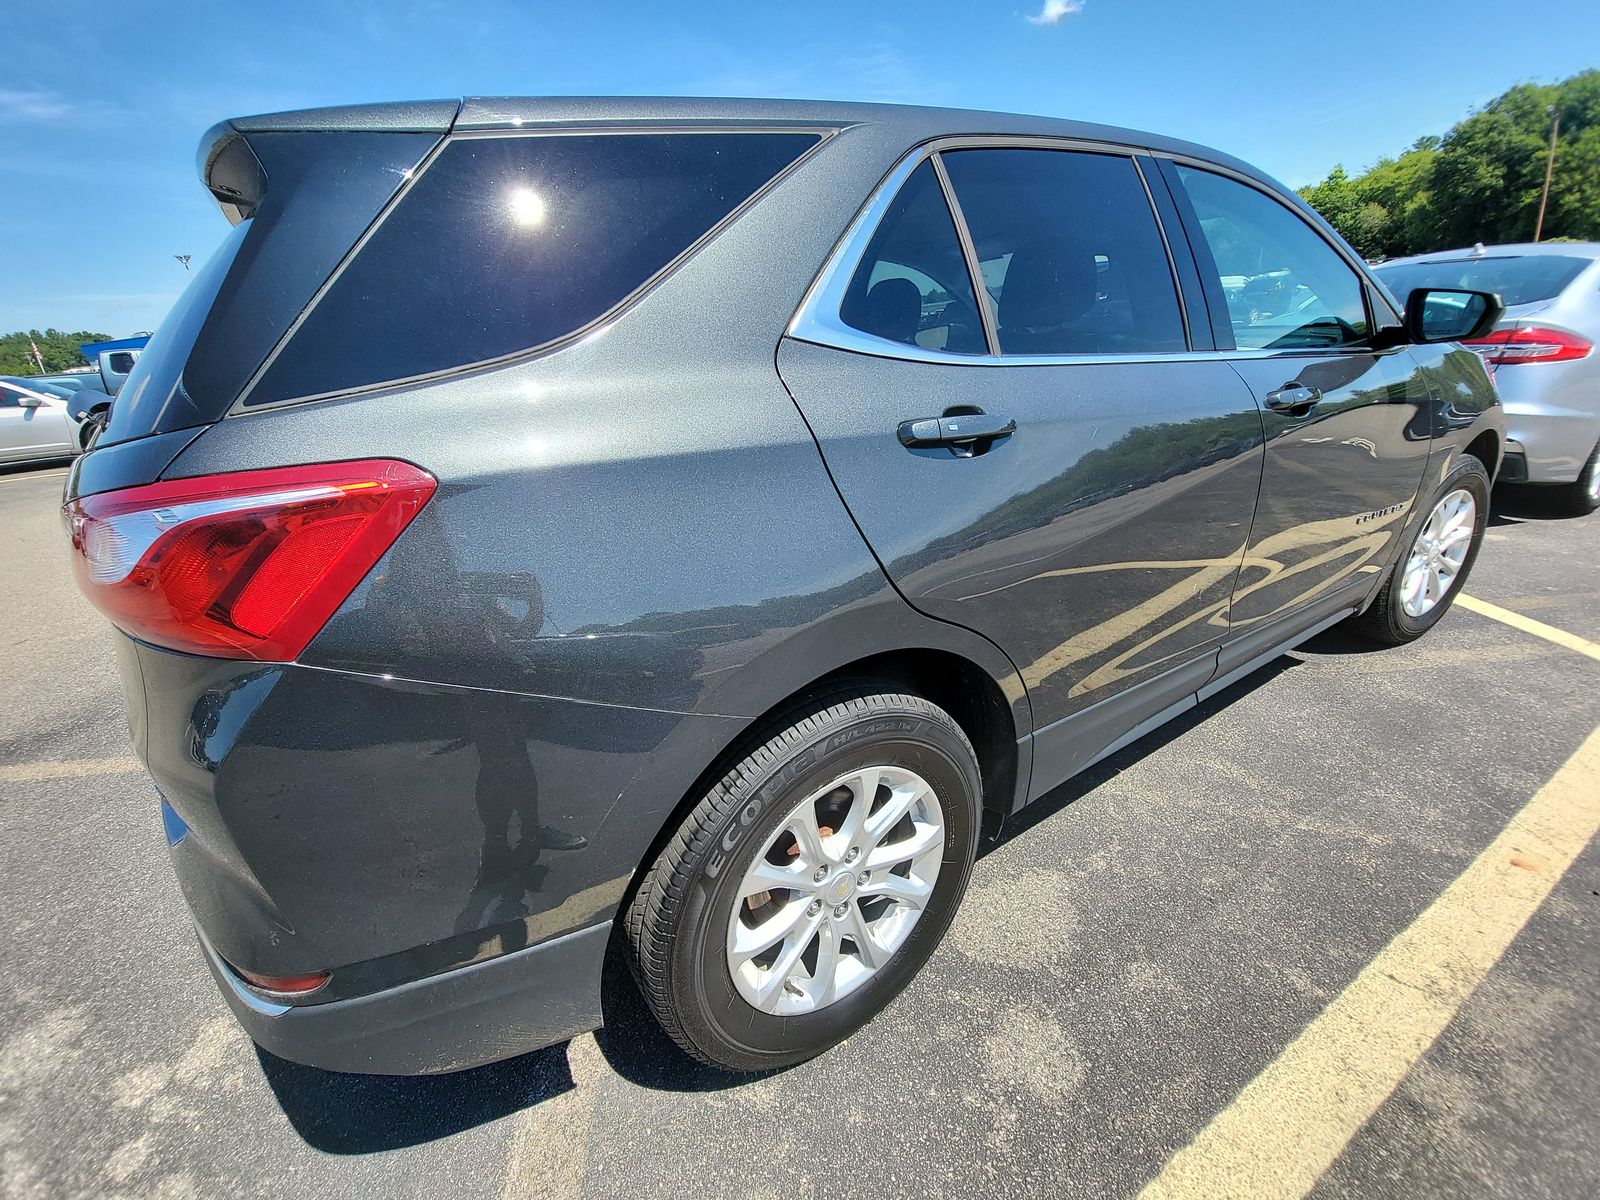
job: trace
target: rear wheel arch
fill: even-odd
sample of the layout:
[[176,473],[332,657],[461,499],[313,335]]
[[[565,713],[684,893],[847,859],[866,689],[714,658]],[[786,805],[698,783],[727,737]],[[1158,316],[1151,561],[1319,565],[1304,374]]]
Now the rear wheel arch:
[[847,662],[789,691],[731,736],[667,811],[636,864],[634,874],[620,900],[618,911],[626,911],[649,869],[702,798],[728,770],[789,720],[794,712],[831,693],[858,692],[864,685],[919,695],[948,712],[970,740],[979,762],[985,816],[999,816],[1012,810],[1022,768],[1014,705],[1001,681],[972,658],[947,649],[919,646],[889,650]]
[[1483,466],[1492,481],[1498,477],[1500,462],[1500,440],[1493,430],[1485,430],[1472,440],[1464,449],[1463,454],[1476,458]]

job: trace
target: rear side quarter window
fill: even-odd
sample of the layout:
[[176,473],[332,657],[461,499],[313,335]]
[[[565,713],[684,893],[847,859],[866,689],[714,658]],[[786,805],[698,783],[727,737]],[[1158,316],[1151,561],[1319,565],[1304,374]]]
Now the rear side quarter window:
[[456,138],[445,145],[333,282],[243,401],[252,406],[346,391],[504,358],[564,339],[598,321],[651,281],[731,213],[820,140],[817,132],[552,134]]

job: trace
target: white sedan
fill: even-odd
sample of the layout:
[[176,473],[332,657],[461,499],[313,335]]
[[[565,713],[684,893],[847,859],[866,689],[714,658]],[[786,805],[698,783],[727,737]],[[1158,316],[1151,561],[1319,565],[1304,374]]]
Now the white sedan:
[[80,422],[72,416],[67,400],[42,387],[35,388],[17,379],[0,379],[0,464],[63,457],[77,454],[80,449]]

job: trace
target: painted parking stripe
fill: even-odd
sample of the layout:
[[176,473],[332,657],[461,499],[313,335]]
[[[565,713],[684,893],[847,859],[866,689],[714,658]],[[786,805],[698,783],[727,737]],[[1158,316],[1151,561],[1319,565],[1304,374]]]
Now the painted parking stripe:
[[1455,599],[1455,604],[1471,611],[1600,661],[1600,645],[1576,635],[1466,594],[1461,592]]
[[1598,728],[1480,855],[1326,1007],[1318,1017],[1144,1188],[1140,1200],[1189,1200],[1193,1198],[1304,1197],[1445,1028],[1600,827],[1600,732]]
[[141,772],[144,766],[137,758],[126,756],[117,758],[62,761],[44,761],[9,764],[0,764],[0,783],[18,783],[39,782],[60,779]]

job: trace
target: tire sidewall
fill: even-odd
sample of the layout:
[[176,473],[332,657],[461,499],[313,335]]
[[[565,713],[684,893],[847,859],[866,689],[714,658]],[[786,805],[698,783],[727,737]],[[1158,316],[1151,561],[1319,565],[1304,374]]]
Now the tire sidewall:
[[[714,839],[686,892],[680,935],[672,957],[672,989],[681,998],[676,1007],[687,1034],[698,1042],[706,1038],[776,1066],[809,1057],[848,1036],[874,1016],[909,982],[937,945],[963,895],[975,856],[979,825],[979,781],[975,761],[961,736],[935,719],[908,709],[867,714],[831,725],[759,775],[745,777],[746,788],[713,830]],[[871,980],[839,1000],[815,1012],[779,1017],[756,1010],[737,990],[726,961],[727,928],[745,871],[798,802],[842,775],[869,765],[899,766],[916,772],[932,786],[941,807],[946,834],[942,865],[930,901],[905,942]]]

